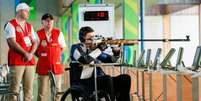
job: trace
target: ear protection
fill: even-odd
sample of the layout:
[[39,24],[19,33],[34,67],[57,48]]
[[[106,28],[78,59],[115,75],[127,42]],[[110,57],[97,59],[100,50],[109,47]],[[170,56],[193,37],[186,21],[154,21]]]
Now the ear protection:
[[86,34],[87,33],[82,30],[80,30],[79,33],[79,39],[81,42],[85,42],[85,38],[84,37]]

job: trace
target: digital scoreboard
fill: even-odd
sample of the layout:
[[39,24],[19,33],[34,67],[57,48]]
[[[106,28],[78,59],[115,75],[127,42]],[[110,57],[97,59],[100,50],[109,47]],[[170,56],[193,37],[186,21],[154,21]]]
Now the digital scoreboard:
[[105,21],[109,20],[109,14],[108,13],[110,12],[106,11],[87,11],[85,12],[84,13],[84,21]]

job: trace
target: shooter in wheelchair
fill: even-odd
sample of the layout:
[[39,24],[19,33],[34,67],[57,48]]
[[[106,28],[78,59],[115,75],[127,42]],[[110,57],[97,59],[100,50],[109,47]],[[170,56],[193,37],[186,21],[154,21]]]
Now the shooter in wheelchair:
[[[94,101],[94,96],[92,97],[90,96],[94,94],[95,86],[94,82],[95,78],[93,74],[94,74],[94,68],[84,68],[86,64],[93,64],[102,62],[105,63],[114,63],[119,57],[120,51],[120,47],[112,48],[112,54],[110,55],[104,52],[107,48],[107,44],[105,43],[101,43],[96,46],[94,49],[93,42],[94,31],[91,27],[85,26],[87,27],[82,27],[79,31],[79,39],[81,43],[76,44],[72,45],[71,50],[70,56],[71,60],[70,65],[70,82],[71,88],[70,86],[72,98],[73,101],[78,100],[79,100],[79,96],[85,97],[85,101]],[[97,79],[96,77],[97,83],[97,90],[99,101],[100,101],[101,98],[105,98],[106,101],[130,101],[130,91],[131,79],[129,75],[125,74],[120,75],[115,77],[112,77],[104,73],[102,69],[98,66],[96,69]],[[64,101],[66,96],[69,94],[70,90],[68,89],[64,94],[61,100],[62,101]]]

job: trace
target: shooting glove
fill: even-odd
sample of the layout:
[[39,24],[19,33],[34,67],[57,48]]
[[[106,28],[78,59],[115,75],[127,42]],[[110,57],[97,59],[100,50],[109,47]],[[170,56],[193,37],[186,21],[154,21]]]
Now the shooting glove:
[[107,49],[107,44],[104,42],[102,42],[96,46],[102,51],[105,51],[103,50]]
[[119,56],[120,54],[120,47],[112,47],[112,51],[114,56]]

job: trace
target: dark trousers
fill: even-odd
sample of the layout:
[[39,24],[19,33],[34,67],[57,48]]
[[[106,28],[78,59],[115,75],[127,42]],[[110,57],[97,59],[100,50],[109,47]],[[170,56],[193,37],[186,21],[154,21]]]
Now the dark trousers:
[[[114,86],[112,86],[113,82],[112,77],[111,77],[108,75],[103,75],[105,76],[97,77],[97,89],[100,91],[102,91],[110,95],[111,100],[114,99],[114,94],[113,96],[114,91],[112,87]],[[81,86],[82,84],[85,90],[86,89],[89,94],[92,94],[95,89],[95,84],[94,86],[95,82],[93,76],[92,78],[86,79],[82,79],[80,82]]]
[[[111,77],[107,75],[102,76],[97,78],[97,84],[98,90],[101,90],[109,94],[111,98],[112,101],[114,101],[115,98],[116,100],[117,101],[130,101],[130,93],[131,79],[129,75],[125,74],[121,75],[115,77]],[[87,89],[88,93],[92,93],[93,92],[95,87],[94,84],[94,78],[92,77],[93,78],[85,79],[81,80],[80,83],[85,87],[83,88]]]
[[130,76],[126,74],[124,74],[114,77],[113,78],[114,93],[115,97],[117,101],[130,101],[130,90],[131,82],[131,78]]

